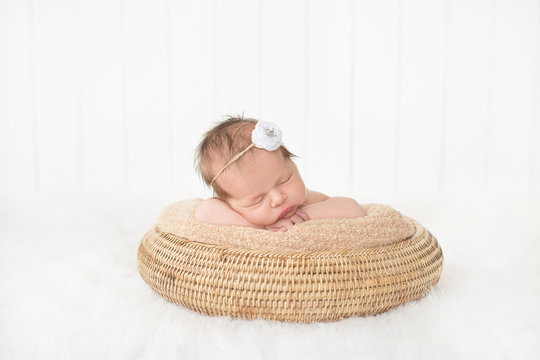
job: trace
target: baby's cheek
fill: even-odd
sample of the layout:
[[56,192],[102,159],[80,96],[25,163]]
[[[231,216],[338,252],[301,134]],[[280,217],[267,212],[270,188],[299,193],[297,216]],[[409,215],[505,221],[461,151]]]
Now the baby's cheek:
[[303,183],[301,181],[297,183],[296,183],[294,187],[293,192],[295,198],[294,200],[299,203],[303,203],[307,198],[307,191]]
[[243,214],[244,218],[254,224],[264,226],[273,224],[275,221],[274,217],[271,212],[270,209],[264,208],[259,208],[259,209],[251,211],[248,213]]

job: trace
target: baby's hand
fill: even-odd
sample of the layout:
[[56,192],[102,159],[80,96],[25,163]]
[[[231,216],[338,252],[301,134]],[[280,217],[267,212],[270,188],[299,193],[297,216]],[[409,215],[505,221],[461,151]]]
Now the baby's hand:
[[274,223],[270,225],[265,226],[265,229],[270,231],[277,232],[285,232],[289,230],[293,225],[301,223],[309,220],[309,216],[301,209],[297,209],[293,215],[288,218],[280,219]]

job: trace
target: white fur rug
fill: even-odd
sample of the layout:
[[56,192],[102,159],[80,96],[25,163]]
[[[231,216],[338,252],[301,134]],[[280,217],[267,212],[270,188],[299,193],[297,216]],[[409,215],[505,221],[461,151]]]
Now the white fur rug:
[[404,213],[417,219],[436,236],[443,249],[445,261],[441,280],[427,297],[375,317],[354,318],[332,323],[294,324],[264,321],[249,321],[207,317],[167,302],[153,292],[141,279],[136,269],[136,250],[140,238],[153,223],[164,206],[180,199],[165,195],[148,196],[91,194],[87,195],[41,195],[24,197],[0,196],[0,359],[299,359],[540,359],[540,199],[441,199],[425,201],[397,199],[387,203]]

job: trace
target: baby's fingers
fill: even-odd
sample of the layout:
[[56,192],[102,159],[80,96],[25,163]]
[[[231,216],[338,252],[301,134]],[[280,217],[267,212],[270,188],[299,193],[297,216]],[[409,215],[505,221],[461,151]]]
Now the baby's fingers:
[[291,216],[290,219],[293,224],[297,224],[301,223],[305,221],[302,217],[297,214],[295,214]]
[[294,214],[299,216],[304,220],[302,221],[306,221],[310,220],[309,216],[306,212],[301,209],[297,209],[296,213]]

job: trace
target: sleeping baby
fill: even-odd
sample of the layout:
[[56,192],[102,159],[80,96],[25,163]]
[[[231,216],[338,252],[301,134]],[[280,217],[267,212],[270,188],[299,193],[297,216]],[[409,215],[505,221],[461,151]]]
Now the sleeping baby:
[[196,168],[205,183],[212,188],[215,197],[204,200],[195,212],[195,218],[202,222],[220,225],[236,225],[276,231],[288,231],[293,225],[313,219],[363,217],[367,212],[353,199],[344,197],[329,197],[321,193],[306,189],[305,185],[295,164],[292,160],[294,156],[282,143],[282,134],[280,128],[274,123],[238,117],[230,117],[207,132],[198,146],[195,159]]

